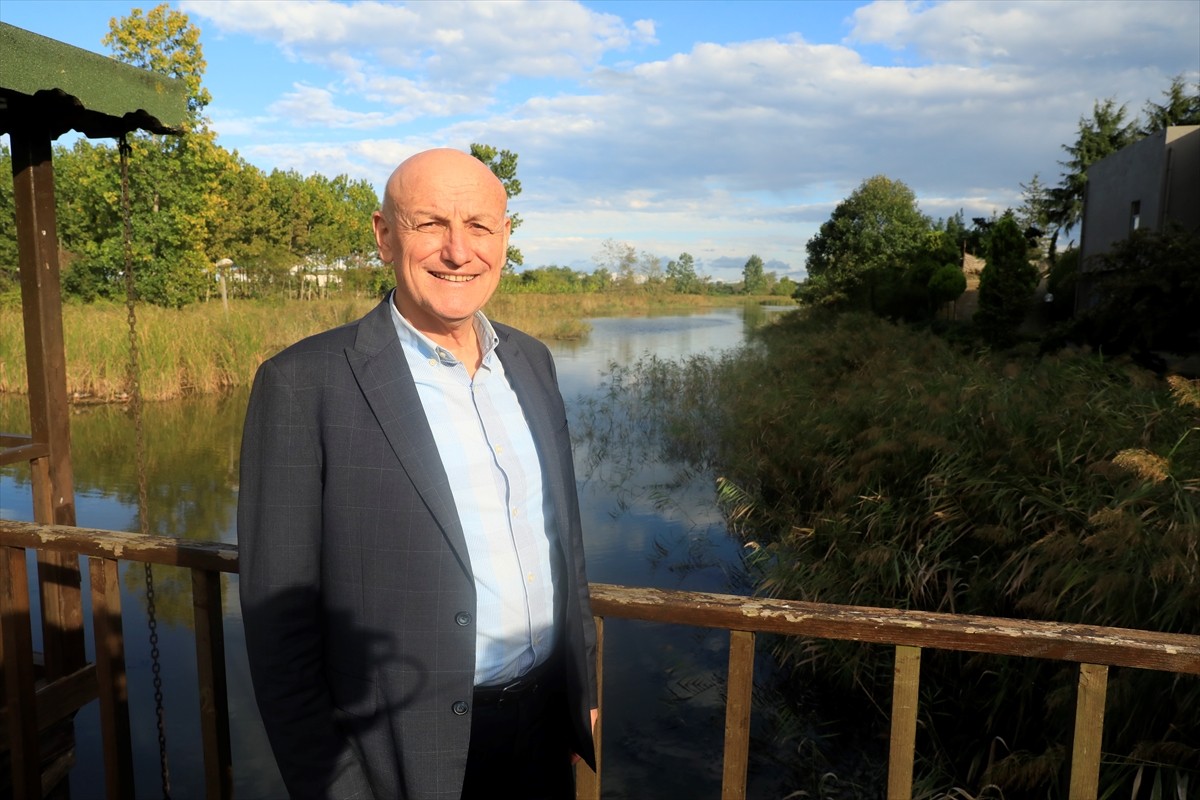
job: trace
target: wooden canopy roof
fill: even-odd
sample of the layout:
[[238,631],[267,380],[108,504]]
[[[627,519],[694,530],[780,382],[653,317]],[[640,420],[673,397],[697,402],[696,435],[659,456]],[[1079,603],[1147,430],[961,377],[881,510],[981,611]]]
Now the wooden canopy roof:
[[161,134],[181,133],[186,120],[187,104],[186,88],[182,82],[122,63],[110,58],[0,22],[0,134],[33,128],[43,130],[52,141],[69,130],[75,130],[90,138],[114,138],[138,129]]

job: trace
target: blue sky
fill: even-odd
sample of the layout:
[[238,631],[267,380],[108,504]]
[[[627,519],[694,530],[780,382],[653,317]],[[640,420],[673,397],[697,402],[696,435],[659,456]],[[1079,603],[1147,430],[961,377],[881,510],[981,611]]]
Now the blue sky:
[[[747,258],[756,253],[778,274],[803,277],[804,246],[839,201],[876,173],[906,182],[930,217],[987,215],[1020,204],[1020,186],[1037,173],[1045,184],[1059,181],[1063,146],[1096,100],[1113,98],[1136,117],[1148,100],[1158,101],[1174,75],[1200,81],[1200,0],[977,2],[567,2],[318,2],[189,0],[173,3],[201,29],[212,102],[207,111],[221,143],[260,167],[349,175],[381,186],[396,163],[422,148],[482,142],[517,152],[523,192],[511,205],[526,220],[514,238],[530,266],[558,264],[590,271],[608,238],[666,260],[689,251],[703,275],[736,281]],[[62,0],[0,0],[0,20],[98,53],[110,19],[153,4]]]

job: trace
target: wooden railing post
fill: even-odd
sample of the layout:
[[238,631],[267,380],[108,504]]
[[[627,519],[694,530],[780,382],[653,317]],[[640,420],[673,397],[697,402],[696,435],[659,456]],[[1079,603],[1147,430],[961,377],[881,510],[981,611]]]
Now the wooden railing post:
[[7,732],[10,751],[13,797],[41,797],[41,775],[32,643],[26,550],[18,547],[0,547],[0,653],[3,657]]
[[1081,663],[1079,674],[1069,796],[1071,800],[1094,800],[1098,796],[1104,710],[1106,702],[1108,667],[1100,665]]
[[198,569],[192,569],[193,600],[199,691],[201,733],[204,757],[206,796],[214,800],[226,800],[233,796],[231,750],[221,593],[221,573]]
[[604,716],[603,711],[603,663],[604,641],[604,618],[597,615],[594,619],[597,639],[596,654],[597,706],[600,712],[594,731],[594,741],[596,769],[594,773],[585,763],[581,762],[576,766],[576,800],[600,800],[600,791],[602,768],[602,729]]
[[112,800],[134,797],[133,758],[121,611],[119,568],[116,558],[90,557],[89,564],[96,657],[96,672],[99,689],[100,721],[104,755],[106,796]]
[[747,631],[731,630],[726,706],[726,713],[722,789],[722,799],[727,800],[744,800],[746,796],[746,786],[748,769],[753,681],[753,669],[755,634]]
[[921,648],[909,646],[896,646],[895,659],[888,778],[888,800],[910,800],[912,793],[913,770],[918,712]]

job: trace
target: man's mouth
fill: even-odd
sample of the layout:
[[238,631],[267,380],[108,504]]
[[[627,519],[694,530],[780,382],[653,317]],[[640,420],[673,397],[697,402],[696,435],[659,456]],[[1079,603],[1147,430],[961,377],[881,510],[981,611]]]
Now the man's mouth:
[[435,277],[444,281],[458,283],[464,283],[472,281],[478,276],[474,275],[460,274],[457,273],[449,274],[429,273]]

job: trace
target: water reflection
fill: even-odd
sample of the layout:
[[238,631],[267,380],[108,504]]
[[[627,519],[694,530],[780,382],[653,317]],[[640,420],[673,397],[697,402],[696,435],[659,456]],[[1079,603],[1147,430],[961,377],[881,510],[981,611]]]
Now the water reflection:
[[[719,794],[723,724],[723,683],[728,638],[725,632],[611,621],[606,624],[604,797],[715,797]],[[590,580],[602,583],[742,593],[739,546],[729,538],[712,501],[711,481],[668,463],[639,463],[615,488],[610,480],[587,479],[588,446],[583,442],[576,454]],[[147,457],[144,465],[153,533],[235,543],[238,449],[247,393],[146,405],[143,423]],[[668,359],[729,348],[741,342],[748,328],[760,324],[768,312],[756,306],[686,316],[595,319],[587,341],[553,344],[560,382],[577,432],[591,396],[603,389],[601,378],[611,364],[628,365],[649,354]],[[131,416],[122,406],[98,406],[73,409],[72,442],[78,525],[115,530],[138,530],[138,467]],[[154,568],[173,796],[183,798],[203,796],[194,643],[192,637],[191,578],[184,569]],[[243,798],[277,798],[284,793],[250,694],[235,577],[223,585],[236,796]],[[126,565],[122,578],[131,709],[138,787],[146,793],[159,785],[157,736],[152,693],[142,566]],[[71,775],[74,796],[90,797],[102,764],[94,703],[78,715],[77,765]],[[28,469],[7,466],[0,471],[0,517],[31,520]],[[0,396],[0,431],[20,432],[29,429],[25,398]],[[771,777],[751,774],[751,795],[762,795]]]

